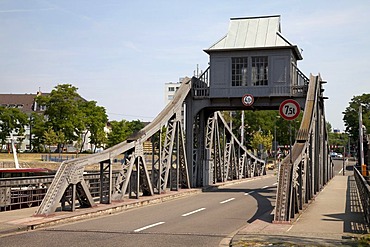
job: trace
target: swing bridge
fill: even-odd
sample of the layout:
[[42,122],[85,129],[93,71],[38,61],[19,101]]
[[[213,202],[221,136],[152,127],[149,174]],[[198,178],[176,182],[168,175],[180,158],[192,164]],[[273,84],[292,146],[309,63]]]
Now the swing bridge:
[[[265,17],[241,18],[230,19],[229,32],[220,40],[204,52],[210,54],[210,66],[200,77],[184,78],[172,101],[162,110],[154,120],[130,139],[96,154],[62,162],[42,202],[35,215],[51,215],[59,208],[74,211],[78,205],[82,207],[93,207],[96,203],[83,176],[86,166],[100,163],[100,203],[110,203],[128,198],[136,198],[185,189],[208,186],[222,182],[266,175],[265,161],[251,153],[236,137],[222,115],[220,111],[253,110],[277,110],[282,102],[287,99],[295,99],[304,112],[302,121],[289,154],[280,162],[277,177],[278,183],[274,221],[279,222],[290,222],[333,176],[333,164],[329,155],[328,135],[325,125],[325,117],[323,87],[324,82],[319,75],[306,76],[297,68],[297,61],[302,59],[299,49],[282,36],[280,28],[280,16],[269,16]],[[113,176],[113,160],[123,155],[124,159],[118,176]],[[253,104],[247,106],[241,101],[246,92],[254,97]]]

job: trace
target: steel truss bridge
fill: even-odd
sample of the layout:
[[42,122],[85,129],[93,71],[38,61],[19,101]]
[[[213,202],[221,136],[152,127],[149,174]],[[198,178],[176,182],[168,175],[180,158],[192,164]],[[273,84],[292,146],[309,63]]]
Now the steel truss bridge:
[[[193,187],[199,187],[226,181],[265,175],[265,162],[255,156],[244,147],[233,133],[219,111],[214,111],[208,114],[198,114],[193,118],[184,118],[184,113],[191,104],[183,104],[193,100],[195,95],[199,94],[199,81],[204,75],[199,78],[184,79],[174,98],[152,122],[136,134],[130,141],[126,141],[93,155],[63,162],[56,174],[36,214],[46,216],[55,212],[59,206],[63,210],[75,210],[77,205],[81,207],[92,207],[96,204],[89,190],[89,186],[83,177],[85,167],[92,164],[100,164],[100,203],[106,203],[144,196],[150,196],[172,190],[187,189]],[[278,188],[276,200],[275,222],[288,222],[297,215],[303,208],[323,187],[333,177],[333,166],[329,154],[328,137],[325,125],[324,99],[322,86],[323,82],[320,77],[311,75],[309,82],[302,86],[307,92],[305,100],[303,119],[290,155],[285,158],[279,166],[278,175]],[[124,161],[118,175],[113,176],[112,165],[113,161],[117,156],[124,154]],[[184,131],[184,120],[188,129]]]

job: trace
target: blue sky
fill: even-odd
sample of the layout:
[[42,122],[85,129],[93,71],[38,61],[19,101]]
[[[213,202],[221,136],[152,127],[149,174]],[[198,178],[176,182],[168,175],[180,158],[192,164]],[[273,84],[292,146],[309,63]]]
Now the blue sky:
[[353,96],[370,92],[370,1],[361,0],[355,1],[332,0],[322,1],[300,1],[296,0],[278,1],[231,0],[225,1],[209,0],[195,1],[155,0],[115,1],[79,0],[0,0],[0,93],[36,93],[40,87],[42,92],[49,92],[58,84],[69,83],[79,88],[78,93],[88,100],[95,100],[100,105],[105,107],[111,120],[134,119],[150,121],[164,108],[164,83],[172,81],[176,82],[179,77],[192,76],[198,63],[200,69],[207,69],[208,57],[203,51],[227,33],[229,18],[281,14],[282,33],[292,43],[303,49],[303,61],[298,62],[299,67],[306,75],[319,73],[328,82],[325,86],[327,120],[336,128],[343,130],[342,113]]

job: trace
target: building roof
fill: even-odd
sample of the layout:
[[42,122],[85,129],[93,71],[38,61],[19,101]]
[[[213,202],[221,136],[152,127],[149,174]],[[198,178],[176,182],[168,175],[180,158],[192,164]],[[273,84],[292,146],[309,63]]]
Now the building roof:
[[228,33],[208,49],[204,51],[208,53],[214,51],[230,50],[234,49],[277,48],[293,48],[295,51],[298,59],[303,59],[297,46],[292,44],[281,34],[280,17],[278,14],[273,16],[250,17],[244,18],[230,18]]
[[36,96],[36,94],[0,94],[0,106],[18,108],[24,112],[25,113],[29,113],[33,112],[33,108],[34,100]]

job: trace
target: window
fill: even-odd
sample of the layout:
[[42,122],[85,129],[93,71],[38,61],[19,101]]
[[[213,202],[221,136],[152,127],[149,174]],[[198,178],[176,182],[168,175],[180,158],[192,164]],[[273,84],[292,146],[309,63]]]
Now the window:
[[239,57],[237,58],[232,58],[232,86],[247,86],[247,76],[248,58],[244,57]]
[[259,57],[252,57],[252,85],[256,86],[267,85],[268,85],[268,57],[265,56],[261,57],[263,56]]
[[168,95],[168,100],[172,100],[174,97],[174,95]]
[[168,91],[171,92],[175,91],[175,88],[174,87],[170,87],[169,86]]

